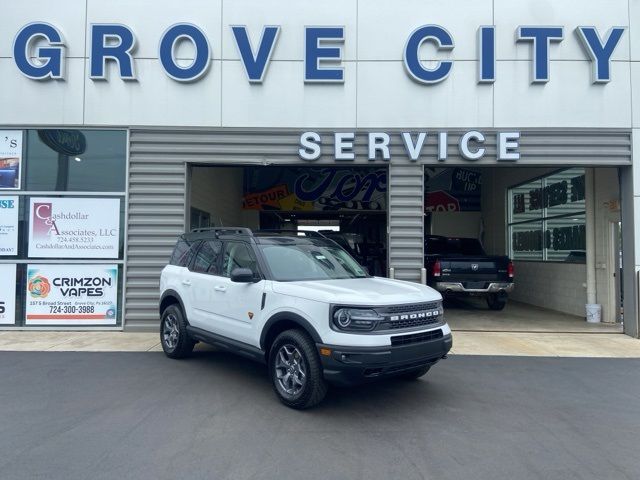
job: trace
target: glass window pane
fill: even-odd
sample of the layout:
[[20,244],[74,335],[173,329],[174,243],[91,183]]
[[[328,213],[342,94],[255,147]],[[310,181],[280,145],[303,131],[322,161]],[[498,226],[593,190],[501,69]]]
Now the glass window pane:
[[218,259],[223,246],[221,241],[212,240],[210,241],[204,241],[194,260],[193,270],[194,272],[205,273],[215,275],[219,275],[220,273],[218,265]]
[[186,266],[185,259],[187,254],[189,250],[190,244],[186,240],[180,239],[175,247],[169,262],[172,265],[182,266]]
[[511,211],[511,222],[519,222],[540,219],[543,215],[543,190],[542,179],[512,188],[509,191]]
[[[46,130],[46,137],[43,130],[27,130],[26,167],[26,189],[32,191],[86,191],[123,192],[125,188],[126,164],[126,132],[105,130]],[[52,144],[51,138],[57,139],[56,134],[60,134],[58,150],[47,144],[43,138],[49,139],[48,143]],[[81,142],[80,137],[86,142],[86,148],[83,153],[72,153]],[[65,153],[65,132],[74,132],[69,134],[70,149]]]
[[545,178],[545,202],[547,209],[546,217],[548,217],[584,211],[585,209],[585,174],[583,168],[575,168],[562,171]]
[[547,260],[554,261],[562,261],[576,263],[584,263],[586,258],[585,254],[586,250],[586,237],[585,214],[573,216],[546,220],[545,244]]
[[511,257],[515,260],[543,260],[543,240],[542,221],[533,222],[513,225],[509,226],[511,242]]
[[243,243],[237,242],[228,242],[225,247],[225,251],[223,263],[223,270],[222,275],[226,277],[231,277],[231,272],[236,268],[246,268],[251,269],[255,274],[257,271],[256,261],[248,246]]

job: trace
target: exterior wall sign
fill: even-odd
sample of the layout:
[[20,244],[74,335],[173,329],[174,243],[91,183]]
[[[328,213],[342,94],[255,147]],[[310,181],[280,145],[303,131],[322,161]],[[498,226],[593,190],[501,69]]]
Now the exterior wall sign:
[[48,146],[55,151],[66,156],[78,156],[83,154],[86,150],[86,139],[84,135],[81,131],[77,130],[51,129],[46,129],[42,130],[38,130],[38,137]]
[[120,224],[120,199],[58,198],[32,198],[30,202],[29,257],[34,258],[118,258],[119,252]]
[[[23,26],[14,38],[13,55],[16,65],[23,75],[34,80],[64,79],[66,43],[60,29],[48,23],[34,22]],[[158,40],[159,60],[166,75],[178,82],[190,82],[198,80],[206,74],[211,64],[212,50],[208,39],[198,26],[187,23],[178,23],[168,27]],[[90,24],[89,60],[90,78],[94,80],[106,80],[106,62],[115,62],[118,66],[120,78],[126,80],[136,80],[134,59],[132,53],[136,47],[136,35],[127,25],[113,24]],[[305,47],[304,68],[304,82],[341,83],[346,79],[342,59],[345,36],[345,26],[307,26],[302,29]],[[422,44],[431,43],[440,53],[455,49],[454,38],[445,27],[438,25],[422,25],[409,34],[402,55],[406,72],[416,82],[426,85],[435,84],[446,80],[454,66],[454,60],[439,60],[429,67],[418,58]],[[231,25],[231,29],[247,79],[250,83],[259,83],[263,81],[274,50],[280,37],[281,26],[264,26],[259,45],[252,47],[249,34],[246,26]],[[594,83],[605,83],[611,80],[611,58],[626,28],[614,26],[604,33],[592,26],[580,26],[575,29],[577,39],[592,64],[592,79]],[[549,62],[555,47],[567,36],[564,26],[534,26],[516,27],[516,41],[531,44],[532,83],[549,82]],[[478,83],[491,83],[496,81],[496,25],[487,25],[478,27],[477,39],[478,51]],[[181,39],[192,43],[195,53],[194,61],[188,66],[180,65],[175,56],[175,46]],[[29,55],[35,49],[35,59]]]
[[18,254],[18,237],[19,215],[19,197],[15,196],[0,196],[0,256],[14,256]]
[[293,167],[278,173],[278,178],[268,175],[261,169],[245,168],[245,189],[242,208],[250,210],[313,211],[353,210],[364,211],[372,211],[386,210],[387,184],[387,169],[371,170],[366,169],[326,167],[322,168],[301,168]]
[[16,190],[20,188],[21,171],[22,163],[22,148],[23,136],[21,130],[0,130],[0,190]]
[[481,193],[482,175],[481,170],[461,168],[425,168],[425,212],[460,212],[481,211]]
[[[433,134],[424,131],[419,133],[403,132],[398,134],[406,153],[408,160],[413,162],[417,161],[420,157],[428,135],[436,135],[438,148],[436,161],[441,162],[446,162],[448,155],[448,132],[441,131]],[[484,145],[487,137],[481,132],[473,130],[461,135],[457,143],[462,158],[471,162],[477,161],[483,158],[486,152]],[[497,161],[512,162],[520,160],[519,146],[520,132],[498,132],[496,136],[497,154]],[[384,132],[369,132],[367,136],[367,160],[372,161],[379,159],[387,161],[391,160],[391,135]],[[356,161],[356,154],[354,150],[356,132],[335,132],[333,136],[332,151],[335,161]],[[319,133],[312,131],[301,133],[300,140],[299,158],[306,161],[314,161],[321,158],[323,139]]]
[[0,325],[11,325],[15,324],[15,311],[16,289],[16,264],[4,264],[0,266]]
[[26,298],[26,325],[115,325],[117,320],[118,265],[29,265],[27,271]]

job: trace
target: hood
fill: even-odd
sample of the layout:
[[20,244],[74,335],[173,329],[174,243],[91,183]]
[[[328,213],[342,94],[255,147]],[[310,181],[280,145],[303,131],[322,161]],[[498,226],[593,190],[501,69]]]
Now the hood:
[[358,305],[369,305],[373,306],[402,304],[435,301],[442,298],[440,294],[430,287],[416,283],[377,277],[370,278],[327,280],[287,282],[273,282],[273,290],[280,294],[333,304]]

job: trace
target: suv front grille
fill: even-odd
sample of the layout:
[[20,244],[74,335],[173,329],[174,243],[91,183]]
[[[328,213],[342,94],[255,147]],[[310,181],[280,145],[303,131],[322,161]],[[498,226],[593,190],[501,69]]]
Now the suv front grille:
[[435,316],[431,317],[419,319],[415,319],[401,320],[390,322],[384,322],[384,328],[394,330],[412,328],[423,326],[438,324],[441,322],[441,316]]
[[395,314],[420,311],[431,310],[435,309],[439,307],[439,302],[430,302],[428,303],[423,303],[402,305],[383,307],[379,309],[380,313],[389,314]]
[[441,311],[441,306],[440,302],[423,303],[389,306],[377,308],[378,313],[384,317],[377,326],[376,331],[392,331],[416,329],[433,325],[443,324],[444,318],[442,314],[438,314],[434,315],[433,312]]
[[442,330],[434,330],[436,331],[424,332],[420,333],[397,336],[391,336],[391,342],[392,346],[406,345],[425,342],[438,339],[443,337],[443,333]]

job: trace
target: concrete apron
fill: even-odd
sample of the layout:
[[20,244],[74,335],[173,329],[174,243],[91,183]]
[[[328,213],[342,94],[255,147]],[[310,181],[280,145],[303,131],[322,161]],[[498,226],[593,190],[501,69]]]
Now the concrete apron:
[[[529,356],[552,357],[640,358],[640,341],[621,334],[502,332],[482,332],[454,331],[454,344],[451,354],[458,355]],[[70,332],[14,331],[0,331],[0,351],[73,351],[96,352],[161,352],[158,333],[120,332]],[[197,349],[210,349],[207,345],[198,344]]]

